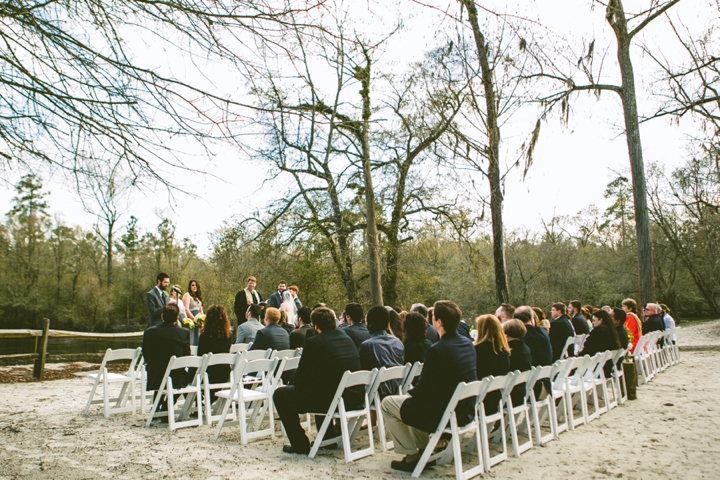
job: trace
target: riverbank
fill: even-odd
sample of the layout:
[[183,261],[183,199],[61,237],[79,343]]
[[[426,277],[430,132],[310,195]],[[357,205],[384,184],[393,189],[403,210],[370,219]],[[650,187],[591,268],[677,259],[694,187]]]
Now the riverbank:
[[[324,478],[411,478],[389,468],[390,461],[399,457],[391,451],[346,464],[340,450],[322,450],[315,460],[280,452],[285,440],[278,427],[278,439],[255,440],[242,447],[237,426],[225,429],[216,443],[211,440],[215,429],[208,426],[182,429],[173,433],[160,426],[144,428],[144,418],[138,414],[116,415],[105,421],[97,407],[88,418],[81,415],[91,385],[86,379],[77,377],[64,380],[0,385],[0,478],[266,478],[271,476],[277,479]],[[535,447],[517,459],[511,458],[493,468],[489,477],[517,479],[538,478],[715,478],[720,460],[720,369],[720,350],[682,352],[682,363],[657,375],[649,385],[638,387],[638,399],[615,409],[587,425],[566,433],[543,447]],[[682,329],[678,334],[681,345],[720,345],[720,320]],[[454,478],[454,466],[427,469],[422,478]]]

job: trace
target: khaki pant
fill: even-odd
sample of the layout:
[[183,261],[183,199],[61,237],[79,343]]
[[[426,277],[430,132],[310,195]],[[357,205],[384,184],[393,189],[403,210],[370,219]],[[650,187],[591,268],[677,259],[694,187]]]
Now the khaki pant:
[[413,427],[404,424],[402,420],[400,410],[404,401],[411,397],[408,395],[398,395],[394,396],[389,396],[383,399],[381,407],[386,427],[391,433],[394,444],[394,451],[399,454],[409,456],[411,461],[415,457],[419,458],[429,441],[429,434]]

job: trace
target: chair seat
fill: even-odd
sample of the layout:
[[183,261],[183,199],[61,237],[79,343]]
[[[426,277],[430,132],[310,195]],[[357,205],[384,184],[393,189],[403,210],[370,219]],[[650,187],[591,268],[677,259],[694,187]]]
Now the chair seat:
[[[260,391],[254,390],[244,389],[242,397],[242,401],[248,402],[267,399],[269,396],[268,394]],[[216,393],[216,397],[228,399],[230,398],[231,390],[222,390]],[[241,399],[239,393],[238,391],[232,400],[238,403]]]
[[[124,374],[113,373],[107,372],[107,381],[110,382],[124,381],[128,381],[133,378]],[[99,373],[92,373],[87,375],[87,378],[95,380],[97,378],[102,375],[98,372]]]

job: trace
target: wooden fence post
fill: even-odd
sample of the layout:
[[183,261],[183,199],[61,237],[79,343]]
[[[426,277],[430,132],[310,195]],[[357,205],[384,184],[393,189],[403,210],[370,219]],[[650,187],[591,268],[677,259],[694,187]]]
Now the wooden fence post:
[[38,355],[38,357],[34,364],[33,377],[37,379],[42,379],[44,374],[44,370],[46,357],[48,337],[48,333],[50,320],[46,318],[42,320],[43,322],[42,338],[39,344],[39,348],[36,348],[36,352]]

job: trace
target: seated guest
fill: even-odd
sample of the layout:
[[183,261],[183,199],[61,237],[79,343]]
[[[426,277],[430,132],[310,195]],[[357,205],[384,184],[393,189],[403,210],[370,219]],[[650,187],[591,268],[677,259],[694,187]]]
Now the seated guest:
[[643,333],[643,328],[642,323],[639,317],[638,306],[636,300],[629,298],[627,298],[622,301],[622,308],[627,316],[624,326],[633,336],[631,343],[630,352],[632,354],[639,340]]
[[495,316],[500,320],[501,324],[506,322],[514,317],[515,307],[511,305],[506,303],[502,303],[495,312]]
[[257,332],[250,350],[264,350],[268,349],[283,350],[289,349],[289,335],[287,331],[281,327],[278,323],[280,319],[280,312],[277,308],[268,307],[266,310],[265,324],[266,326]]
[[[232,331],[227,313],[225,309],[222,305],[211,305],[207,310],[205,319],[199,339],[197,356],[201,356],[207,353],[219,354],[222,353],[229,353],[232,343],[231,335]],[[207,372],[210,383],[223,383],[228,381],[231,369],[230,365],[214,365],[207,368]],[[216,399],[215,392],[211,390],[211,404]]]
[[282,327],[288,334],[292,333],[295,329],[293,325],[289,323],[288,318],[287,312],[283,310],[279,310],[280,312],[280,318],[278,322],[278,325]]
[[575,300],[570,302],[568,306],[568,314],[571,318],[571,322],[575,331],[575,335],[588,334],[590,330],[587,320],[583,315],[581,301]]
[[426,350],[433,344],[428,340],[426,330],[427,324],[426,319],[419,313],[412,312],[407,314],[405,321],[405,337],[403,342],[405,349],[405,362],[413,364],[416,362],[423,362]]
[[353,341],[358,349],[361,344],[371,336],[371,335],[363,321],[363,309],[361,305],[357,303],[350,303],[345,306],[344,316],[348,325],[343,330]]
[[648,303],[645,309],[644,308],[646,317],[642,327],[643,335],[655,331],[665,331],[665,323],[661,316],[662,315],[662,311],[658,304]]
[[[559,360],[562,356],[564,347],[568,338],[574,336],[575,332],[571,322],[566,315],[566,306],[562,303],[554,303],[551,308],[551,316],[553,319],[551,322],[549,335],[550,337],[553,355],[552,362]],[[571,344],[568,348],[568,352],[569,356],[574,356],[574,346]]]
[[[503,330],[511,350],[510,357],[510,371],[514,371],[518,370],[521,372],[532,369],[532,355],[530,350],[525,343],[524,340],[527,330],[524,324],[520,320],[512,319],[503,324]],[[520,405],[524,402],[525,392],[525,384],[522,383],[515,386],[511,394],[511,398],[514,406]]]
[[[290,453],[308,454],[310,450],[309,440],[300,423],[299,415],[310,412],[317,413],[326,413],[332,401],[340,380],[346,371],[360,371],[360,361],[357,349],[351,339],[336,327],[335,316],[331,310],[325,307],[319,307],[312,311],[311,318],[316,335],[306,339],[300,362],[290,386],[277,388],[273,396],[277,411],[291,445],[283,446],[283,452]],[[348,409],[353,409],[361,405],[364,389],[360,388],[346,390],[344,398]],[[315,417],[319,429],[322,421],[320,417]]]
[[[440,336],[440,340],[431,346],[426,353],[423,371],[417,386],[406,395],[388,395],[382,402],[382,409],[386,424],[392,435],[395,453],[405,455],[403,460],[391,462],[391,468],[409,472],[414,469],[428,442],[429,433],[436,430],[448,403],[460,382],[471,382],[477,379],[476,372],[476,355],[471,341],[457,334],[457,327],[463,314],[455,303],[448,301],[437,301],[434,306],[433,326]],[[474,415],[474,399],[466,399],[457,406],[455,412],[460,425],[466,425]]]
[[628,333],[624,326],[627,316],[624,310],[620,308],[614,308],[610,310],[612,311],[611,316],[614,322],[620,344],[623,349],[627,349],[629,344]]
[[238,326],[237,333],[236,343],[253,343],[257,332],[263,328],[263,327],[259,321],[260,316],[262,312],[261,307],[257,304],[250,304],[248,307],[245,315],[246,321]]
[[391,307],[385,306],[386,310],[388,311],[389,319],[387,330],[389,334],[401,340],[404,336],[404,331],[401,317],[397,311]]
[[[530,306],[520,306],[515,310],[514,317],[524,323],[526,330],[526,334],[524,338],[524,342],[530,350],[532,359],[532,366],[544,366],[552,364],[552,348],[549,335],[543,328],[535,325],[533,311]],[[534,391],[537,399],[542,393],[542,385],[549,392],[551,387],[549,378],[546,378],[536,383]]]
[[431,343],[431,344],[436,342],[440,339],[438,335],[431,323],[430,317],[428,317],[428,308],[424,304],[420,303],[416,303],[411,306],[410,313],[417,313],[421,315],[425,318],[426,322],[427,329],[426,333],[426,337]]
[[[609,350],[616,350],[620,348],[620,343],[615,325],[606,311],[599,310],[594,313],[592,318],[593,328],[585,341],[583,348],[579,353],[579,356],[589,355],[594,356],[595,354]],[[604,367],[605,375],[608,376],[612,373],[612,362],[607,362]]]
[[473,341],[473,339],[471,335],[470,334],[470,325],[466,322],[463,320],[461,320],[456,331],[460,335],[465,337]]
[[[667,305],[660,303],[662,304],[657,304],[661,309],[661,315],[663,319],[665,326],[665,330],[675,328],[676,324],[674,318],[670,316],[670,310]],[[674,345],[676,342],[676,336],[674,333],[671,340]]]
[[[487,314],[479,316],[476,320],[477,338],[474,349],[477,357],[477,378],[482,379],[488,376],[504,376],[510,371],[510,349],[499,320],[495,315]],[[489,415],[497,412],[501,395],[499,390],[487,394],[483,402],[485,411]]]
[[[190,335],[188,330],[178,325],[179,307],[175,302],[165,305],[161,315],[162,323],[144,330],[142,348],[143,356],[146,363],[147,379],[146,387],[148,391],[159,390],[171,356],[181,357],[190,355]],[[187,371],[176,369],[170,375],[176,388],[184,387],[190,382],[191,378]],[[163,411],[166,407],[163,400],[159,406]]]
[[[360,345],[359,352],[361,369],[368,370],[375,368],[405,365],[405,353],[404,346],[399,338],[389,335],[387,331],[390,314],[386,307],[376,306],[370,309],[367,314],[367,326],[371,336]],[[398,392],[399,381],[390,381],[382,384],[379,389],[381,398]]]
[[290,348],[295,349],[303,347],[307,335],[307,331],[311,329],[310,320],[311,310],[307,307],[301,307],[298,311],[298,322],[299,328],[291,333],[289,336]]

